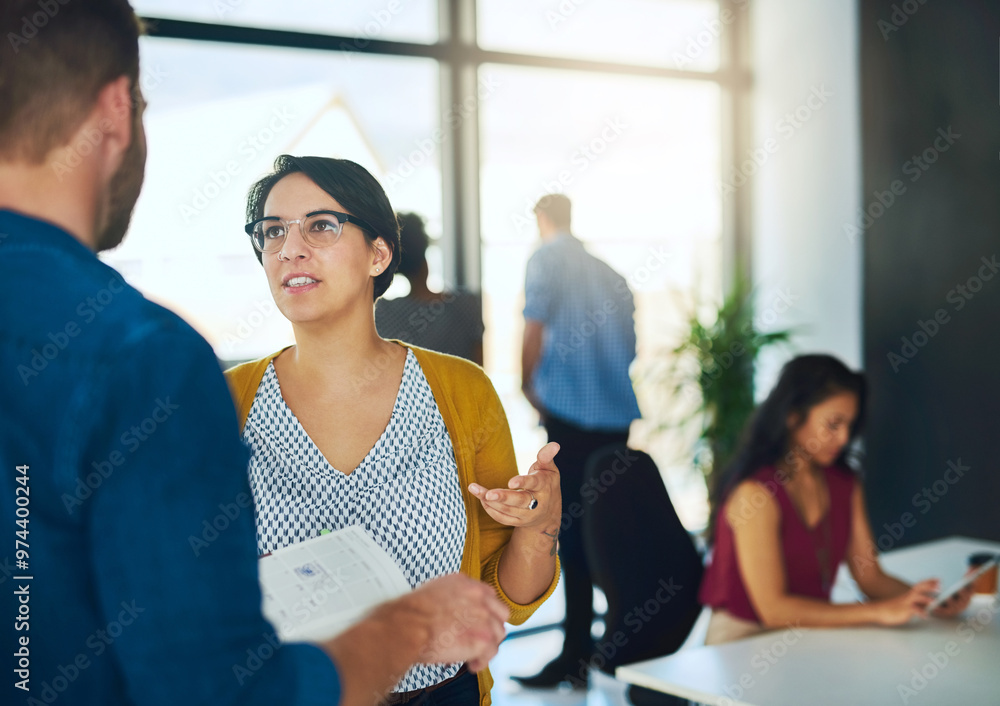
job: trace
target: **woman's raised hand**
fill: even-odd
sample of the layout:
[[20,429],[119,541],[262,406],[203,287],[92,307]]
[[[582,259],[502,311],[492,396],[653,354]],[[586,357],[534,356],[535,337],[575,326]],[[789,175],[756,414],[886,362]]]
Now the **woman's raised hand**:
[[515,527],[531,527],[561,523],[561,501],[559,472],[554,460],[559,448],[558,444],[551,442],[542,447],[527,474],[515,476],[509,480],[507,489],[489,489],[475,483],[469,484],[469,491],[478,499],[491,517],[502,524]]

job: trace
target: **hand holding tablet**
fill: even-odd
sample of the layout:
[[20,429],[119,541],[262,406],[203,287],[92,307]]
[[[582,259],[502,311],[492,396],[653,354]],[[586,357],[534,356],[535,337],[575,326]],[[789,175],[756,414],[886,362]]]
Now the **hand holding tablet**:
[[968,573],[947,589],[939,593],[937,597],[927,606],[926,611],[931,613],[940,608],[948,601],[962,593],[964,589],[969,589],[970,594],[972,585],[978,578],[990,570],[1000,562],[1000,555],[994,555],[992,558],[982,563],[972,571]]

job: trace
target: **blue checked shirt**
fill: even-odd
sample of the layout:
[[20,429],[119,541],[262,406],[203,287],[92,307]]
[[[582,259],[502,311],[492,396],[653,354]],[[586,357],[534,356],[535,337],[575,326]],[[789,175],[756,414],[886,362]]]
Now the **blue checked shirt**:
[[[318,647],[303,644],[277,645],[273,627],[262,617],[253,508],[246,472],[248,453],[240,441],[235,409],[210,345],[175,315],[148,301],[67,232],[52,225],[0,209],[0,530],[0,646],[0,703],[78,705],[336,704],[340,689],[335,666]],[[24,559],[15,555],[15,538],[25,547]]]
[[545,242],[529,259],[526,273],[524,317],[544,325],[542,352],[531,381],[532,388],[545,409],[554,416],[587,430],[623,430],[641,416],[629,374],[629,366],[635,357],[634,302],[625,279],[606,264],[588,253],[578,238],[564,232]]

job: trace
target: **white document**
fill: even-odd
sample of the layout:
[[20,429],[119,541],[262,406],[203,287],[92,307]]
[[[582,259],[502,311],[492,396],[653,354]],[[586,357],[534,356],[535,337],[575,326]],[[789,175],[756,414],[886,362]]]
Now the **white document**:
[[409,592],[411,587],[394,561],[361,527],[351,526],[277,550],[259,560],[259,578],[263,596],[263,614],[274,626],[280,640],[284,642],[316,642],[333,637],[357,622],[373,606]]

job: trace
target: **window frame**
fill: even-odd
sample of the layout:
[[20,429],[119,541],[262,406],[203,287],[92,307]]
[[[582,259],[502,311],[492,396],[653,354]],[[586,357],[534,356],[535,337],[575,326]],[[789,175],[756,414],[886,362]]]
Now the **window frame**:
[[[711,82],[720,86],[722,98],[721,158],[724,165],[737,163],[736,156],[748,152],[752,130],[750,122],[749,19],[748,0],[719,0],[720,16],[732,20],[721,23],[719,68],[714,71],[692,71],[645,65],[485,50],[477,44],[477,0],[438,0],[439,39],[433,44],[262,28],[143,16],[147,36],[208,42],[434,59],[440,67],[440,116],[444,116],[455,105],[463,106],[462,120],[440,122],[446,137],[441,143],[443,233],[440,243],[443,255],[445,287],[478,291],[481,287],[481,259],[479,177],[479,122],[477,92],[479,69],[483,64],[494,64]],[[743,188],[722,196],[723,216],[723,285],[727,293],[740,275],[749,276],[751,264],[750,214],[751,188]]]

